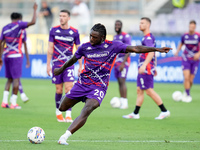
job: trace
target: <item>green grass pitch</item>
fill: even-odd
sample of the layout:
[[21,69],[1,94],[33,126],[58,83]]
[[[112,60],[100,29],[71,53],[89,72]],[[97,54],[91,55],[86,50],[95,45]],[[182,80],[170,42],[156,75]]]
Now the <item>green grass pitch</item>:
[[[70,124],[57,122],[55,115],[55,104],[54,99],[55,91],[55,87],[50,80],[39,80],[21,79],[25,92],[30,99],[25,105],[21,100],[18,93],[18,104],[23,108],[20,110],[15,110],[0,108],[0,150],[55,150],[59,149],[84,150],[89,150],[93,149],[98,150],[131,150],[135,149],[144,150],[200,150],[200,85],[193,85],[191,92],[193,99],[191,103],[176,102],[172,100],[172,93],[177,90],[183,91],[183,84],[169,84],[155,83],[155,90],[161,97],[165,104],[166,108],[170,110],[171,114],[169,118],[162,120],[155,120],[154,118],[158,116],[161,111],[149,97],[145,95],[145,100],[140,112],[140,120],[127,119],[123,119],[122,116],[131,113],[135,107],[136,95],[136,83],[132,82],[127,82],[128,92],[129,108],[125,110],[111,108],[109,103],[112,97],[116,96],[119,97],[118,86],[117,82],[110,82],[110,84],[106,95],[100,108],[97,109],[91,114],[86,123],[80,130],[70,137],[68,141],[69,145],[67,146],[57,144],[57,140],[66,130]],[[38,126],[44,129],[46,136],[45,141],[41,144],[31,144],[27,139],[27,133],[30,128],[35,126]],[[72,110],[72,116],[74,120],[79,115],[84,103],[78,103]],[[1,101],[6,80],[0,77],[0,95]]]

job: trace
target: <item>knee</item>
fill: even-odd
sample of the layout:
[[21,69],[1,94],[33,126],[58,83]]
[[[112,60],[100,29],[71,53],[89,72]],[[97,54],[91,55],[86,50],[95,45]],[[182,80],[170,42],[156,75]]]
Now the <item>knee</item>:
[[99,107],[99,103],[96,99],[94,102],[95,103],[92,103],[88,105],[85,106],[85,110],[86,114],[89,114],[94,110]]
[[62,94],[63,93],[63,89],[61,88],[56,88],[56,93],[58,94]]
[[186,81],[190,81],[190,78],[187,76],[185,76],[184,79]]
[[153,95],[152,94],[152,91],[148,90],[146,90],[146,94],[149,96]]

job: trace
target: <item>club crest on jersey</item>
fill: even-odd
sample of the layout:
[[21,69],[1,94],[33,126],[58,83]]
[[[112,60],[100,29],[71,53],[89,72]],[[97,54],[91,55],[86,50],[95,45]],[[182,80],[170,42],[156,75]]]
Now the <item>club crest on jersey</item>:
[[105,48],[106,48],[110,45],[105,44],[104,47]]
[[71,30],[68,32],[72,35],[74,32]]
[[119,39],[122,39],[124,37],[121,35],[120,34]]

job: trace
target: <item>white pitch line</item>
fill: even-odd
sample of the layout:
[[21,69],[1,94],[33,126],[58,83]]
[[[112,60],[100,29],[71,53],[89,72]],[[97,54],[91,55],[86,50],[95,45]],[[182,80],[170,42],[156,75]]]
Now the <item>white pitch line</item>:
[[[167,141],[158,141],[154,140],[156,141],[153,140],[145,141],[146,140],[142,141],[136,140],[136,141],[120,140],[68,140],[68,142],[81,142],[96,143],[196,143],[200,142],[200,141],[171,141],[165,140]],[[28,142],[28,140],[0,140],[0,142]],[[45,142],[58,142],[55,140],[45,140]]]

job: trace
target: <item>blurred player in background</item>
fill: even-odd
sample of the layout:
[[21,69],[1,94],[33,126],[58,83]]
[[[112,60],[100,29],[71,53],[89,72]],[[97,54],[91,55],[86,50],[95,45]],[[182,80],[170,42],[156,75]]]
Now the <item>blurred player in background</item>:
[[[114,67],[115,77],[117,78],[119,86],[120,98],[120,102],[121,104],[120,109],[127,109],[128,107],[127,90],[126,83],[126,79],[128,71],[128,70],[130,63],[130,54],[128,53],[119,53],[116,58]],[[114,40],[117,40],[129,45],[131,45],[131,36],[128,34],[124,32],[122,32],[122,22],[120,20],[116,20],[115,23],[115,32],[118,34],[114,36]]]
[[[137,83],[137,97],[135,109],[133,112],[127,115],[124,115],[123,118],[130,119],[128,118],[138,119],[140,118],[139,113],[139,111],[143,103],[144,99],[144,91],[146,91],[146,94],[151,97],[154,101],[159,107],[161,111],[160,115],[154,119],[163,119],[169,116],[170,116],[170,112],[167,110],[163,104],[162,100],[158,94],[154,91],[154,75],[156,75],[156,71],[155,69],[156,65],[156,61],[155,52],[150,52],[148,53],[141,53],[139,56],[138,72]],[[150,32],[150,27],[151,21],[149,18],[145,17],[142,17],[140,23],[140,29],[143,33],[144,36],[142,40],[142,44],[143,46],[156,47],[155,39],[153,35]]]
[[[22,42],[24,45],[24,49],[26,57],[26,68],[29,68],[30,66],[29,56],[27,48],[26,39],[27,35],[26,37],[26,31],[24,28],[22,31]],[[21,82],[21,80],[19,80],[19,90],[21,98],[21,99],[23,102],[27,102],[29,100],[25,93],[24,94],[23,88]],[[19,20],[22,20],[22,14],[20,13],[17,14],[21,17],[20,18]],[[7,82],[7,85],[5,86],[10,87],[11,82]],[[6,47],[5,42],[2,44],[3,48]],[[23,56],[21,57],[23,63]],[[23,55],[23,53],[21,54]]]
[[[33,8],[34,9],[33,16],[31,22],[25,22],[21,21],[21,15],[18,13],[13,13],[11,14],[11,18],[12,22],[9,24],[3,27],[0,39],[0,66],[4,65],[3,64],[2,58],[2,54],[4,55],[5,71],[5,75],[7,79],[7,82],[5,86],[5,90],[3,94],[3,100],[1,106],[1,107],[5,108],[9,108],[8,101],[9,90],[10,88],[11,82],[13,86],[12,92],[12,96],[10,98],[11,105],[10,106],[11,109],[18,109],[22,108],[17,104],[17,95],[19,88],[19,82],[22,72],[22,52],[21,48],[23,40],[23,30],[28,27],[35,24],[36,20],[36,15],[37,5],[35,2]],[[5,41],[6,47],[3,52],[2,46],[3,47],[2,45]]]
[[133,52],[138,53],[154,51],[167,52],[171,49],[169,48],[159,48],[139,46],[129,46],[119,41],[110,41],[106,40],[106,29],[104,25],[98,23],[93,26],[90,33],[90,42],[81,45],[71,59],[63,64],[63,66],[59,68],[55,68],[54,75],[58,75],[74,64],[79,59],[84,55],[85,65],[83,72],[80,75],[77,82],[74,85],[70,92],[66,94],[66,96],[62,98],[61,104],[58,110],[64,111],[72,107],[81,101],[85,103],[80,115],[77,117],[69,127],[66,132],[62,135],[58,141],[58,143],[64,145],[69,145],[66,141],[69,137],[83,126],[86,122],[88,117],[94,110],[100,106],[106,94],[107,89],[109,82],[112,65],[115,58],[118,53],[124,53]]
[[[47,57],[47,72],[50,77],[52,70],[56,69],[54,68],[59,68],[67,61],[73,56],[73,49],[74,43],[77,50],[79,48],[80,42],[78,30],[70,26],[69,26],[68,22],[70,19],[70,12],[67,10],[61,10],[59,15],[60,19],[60,25],[58,26],[53,27],[50,31],[49,39],[49,43]],[[61,122],[71,122],[73,121],[71,117],[71,107],[70,109],[66,111],[66,115],[65,119],[64,119],[61,111],[59,111],[60,99],[61,101],[63,90],[63,84],[64,82],[64,87],[65,93],[68,93],[73,86],[74,78],[74,66],[71,66],[71,67],[65,70],[61,75],[57,76],[52,75],[52,83],[55,84],[56,90],[55,98],[56,108],[56,116],[58,121]],[[82,63],[80,59],[79,61],[79,72],[81,72],[82,68]],[[52,58],[52,69],[50,65],[50,64]]]
[[190,94],[190,90],[192,86],[195,75],[197,72],[199,64],[200,52],[199,44],[200,42],[200,35],[196,32],[195,31],[196,27],[196,23],[193,19],[189,24],[189,32],[182,35],[181,39],[181,43],[179,45],[177,49],[177,52],[173,55],[177,56],[183,45],[185,45],[185,47],[184,51],[182,55],[182,67],[184,78],[184,86],[185,90],[183,94],[182,101],[185,102],[191,102],[192,100],[192,98]]

